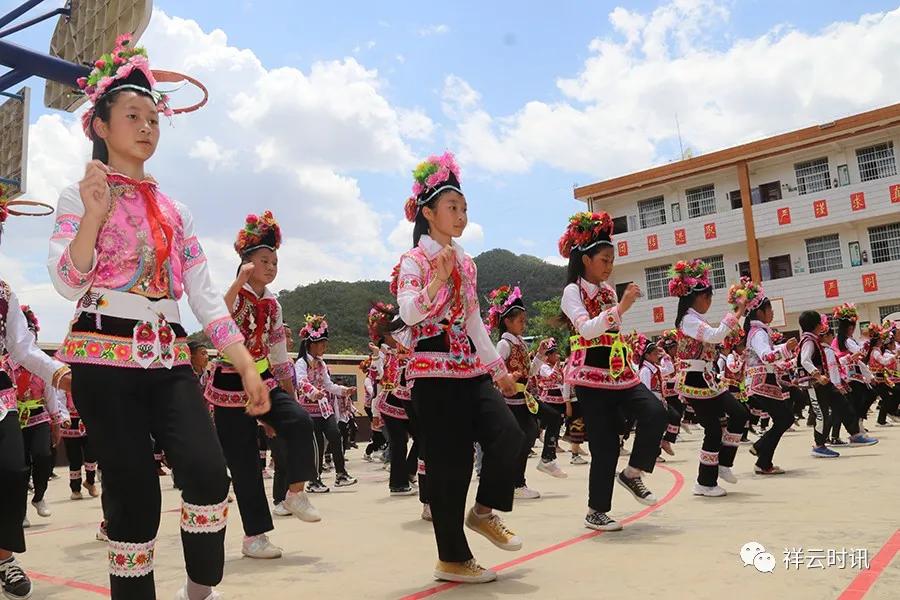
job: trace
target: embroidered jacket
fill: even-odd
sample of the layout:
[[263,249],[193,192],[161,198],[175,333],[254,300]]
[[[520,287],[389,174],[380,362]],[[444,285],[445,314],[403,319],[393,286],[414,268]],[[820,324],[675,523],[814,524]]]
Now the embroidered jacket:
[[[246,284],[239,292],[234,302],[231,313],[240,332],[244,339],[244,344],[259,368],[268,387],[272,389],[277,385],[277,381],[293,378],[293,368],[287,352],[285,331],[280,303],[267,288],[261,297],[256,294],[250,285]],[[239,376],[224,356],[220,355],[217,359],[213,376],[208,379],[205,388],[205,395],[209,403],[225,407],[244,407],[248,400]]]
[[380,414],[403,420],[409,419],[406,412],[400,401],[410,399],[410,393],[406,381],[405,372],[409,359],[409,353],[405,348],[395,349],[383,344],[381,351],[383,363],[382,373],[379,383],[379,391],[373,402],[373,409]]
[[714,364],[718,355],[716,345],[720,343],[733,331],[739,328],[738,319],[731,313],[727,313],[718,327],[713,327],[698,313],[693,309],[688,309],[678,329],[677,344],[678,374],[676,382],[676,389],[681,396],[690,399],[699,399],[716,397],[727,391],[727,386],[716,377]]
[[563,392],[564,382],[564,373],[562,361],[552,367],[541,360],[536,377],[536,381],[539,392],[539,396],[541,401],[552,404],[561,404],[565,402],[566,398]]
[[560,306],[570,322],[575,334],[572,338],[572,349],[565,372],[565,382],[571,385],[603,389],[628,389],[640,385],[640,380],[632,365],[628,355],[631,351],[618,339],[622,321],[618,306],[618,299],[614,288],[605,282],[598,286],[582,278],[578,283],[571,283],[565,287]]
[[752,320],[750,330],[747,337],[747,346],[745,354],[747,365],[745,381],[750,394],[781,400],[787,396],[779,384],[775,365],[791,358],[791,353],[786,344],[773,345],[771,339],[771,329],[763,322],[756,320]]
[[517,392],[514,396],[505,398],[508,405],[520,405],[525,404],[525,398],[523,386],[526,386],[529,379],[539,369],[541,362],[536,356],[533,360],[529,359],[526,342],[520,336],[516,336],[508,332],[504,332],[497,344],[496,348],[509,373],[518,373],[517,383],[521,391]]
[[[60,195],[54,231],[51,238],[48,267],[54,287],[65,298],[78,301],[75,322],[58,355],[65,362],[131,367],[160,368],[190,364],[189,352],[180,325],[175,330],[179,339],[172,340],[173,330],[169,323],[145,316],[146,311],[134,316],[134,331],[104,332],[101,314],[107,297],[118,291],[152,300],[167,299],[178,301],[186,294],[189,305],[218,351],[244,340],[228,311],[222,296],[212,285],[205,254],[195,234],[192,216],[186,207],[165,195],[154,180],[135,181],[121,174],[108,174],[111,196],[110,210],[98,236],[91,266],[87,272],[80,272],[70,257],[70,245],[77,233],[85,211],[77,183],[65,188]],[[96,315],[96,324],[91,326],[77,320],[84,313]],[[160,253],[160,248],[168,248],[168,257]]]
[[[0,278],[0,358],[9,358],[16,364],[20,365],[42,380],[48,390],[51,389],[52,378],[56,371],[65,365],[49,357],[36,345],[34,336],[28,328],[26,319],[20,307],[20,302],[8,284]],[[0,373],[0,421],[6,416],[8,411],[18,411],[18,400],[13,378],[10,376],[15,365],[11,365],[9,371]],[[47,409],[51,416],[58,414],[58,402],[48,403]]]
[[674,362],[667,352],[662,355],[659,366],[663,379],[663,393],[665,398],[677,397],[678,393],[675,388],[677,374],[675,364]]
[[851,361],[851,357],[855,354],[863,354],[867,348],[859,343],[856,339],[849,337],[845,341],[846,351],[840,350],[837,338],[832,341],[832,347],[836,355],[842,366],[846,371],[848,381],[856,381],[860,383],[866,383],[872,379],[872,374],[862,360]]
[[310,355],[307,359],[301,358],[295,362],[295,368],[297,379],[297,393],[300,404],[311,416],[326,418],[334,414],[334,407],[329,395],[345,396],[348,392],[348,388],[334,383],[331,379],[329,370],[325,362],[320,358],[315,358]]
[[477,270],[474,262],[457,243],[451,242],[456,254],[456,268],[445,286],[430,300],[426,288],[436,272],[435,259],[443,248],[428,235],[422,235],[417,247],[404,254],[401,260],[397,283],[397,298],[400,315],[407,327],[398,337],[402,344],[414,352],[405,372],[411,388],[416,378],[471,378],[490,373],[494,381],[506,375],[506,368],[491,341],[481,316],[477,290]]
[[660,368],[646,360],[641,367],[639,373],[640,380],[649,390],[661,400],[663,400],[663,378]]
[[39,377],[34,375],[24,367],[10,360],[10,367],[12,371],[12,378],[15,384],[20,425],[22,429],[53,421],[58,424],[69,419],[69,414],[65,405],[65,394],[49,386]]

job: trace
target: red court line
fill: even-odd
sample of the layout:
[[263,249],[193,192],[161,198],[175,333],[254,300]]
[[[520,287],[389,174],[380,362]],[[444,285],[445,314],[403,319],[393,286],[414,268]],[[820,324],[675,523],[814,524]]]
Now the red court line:
[[900,553],[900,529],[898,529],[882,547],[872,560],[869,569],[861,571],[839,597],[838,600],[859,600],[864,597],[890,563],[896,554]]
[[53,585],[62,586],[89,592],[106,597],[110,597],[110,592],[109,588],[87,583],[32,571],[26,572],[32,580],[47,582]]
[[[589,539],[608,533],[603,531],[591,531],[591,532],[572,538],[508,561],[492,568],[499,572],[557,551]],[[667,494],[656,505],[647,507],[640,511],[622,520],[621,524],[627,524],[641,519],[654,512],[675,498],[684,485],[684,476],[678,471],[660,464],[656,466],[666,471],[673,475],[675,482]],[[419,600],[429,597],[465,584],[447,582],[404,596],[399,600]]]

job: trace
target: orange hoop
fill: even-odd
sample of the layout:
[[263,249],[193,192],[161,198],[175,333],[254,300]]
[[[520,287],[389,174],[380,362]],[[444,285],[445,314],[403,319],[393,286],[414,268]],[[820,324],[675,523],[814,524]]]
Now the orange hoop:
[[[31,200],[11,200],[1,204],[6,208],[9,215],[14,216],[36,217],[47,216],[53,214],[55,210],[54,207],[43,202]],[[46,212],[25,212],[13,209],[12,206],[30,206],[42,208],[46,210]]]
[[152,73],[157,82],[168,83],[174,83],[182,81],[186,81],[197,87],[203,94],[203,98],[195,104],[186,107],[174,108],[171,110],[175,114],[179,114],[193,112],[203,107],[207,103],[209,96],[207,88],[198,80],[190,76],[173,71],[161,70],[152,70]]

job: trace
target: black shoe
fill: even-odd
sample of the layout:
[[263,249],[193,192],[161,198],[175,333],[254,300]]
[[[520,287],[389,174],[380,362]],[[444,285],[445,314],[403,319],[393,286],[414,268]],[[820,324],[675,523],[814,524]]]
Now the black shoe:
[[584,521],[585,527],[600,531],[621,531],[623,526],[611,518],[605,513],[595,512],[591,512],[586,516]]
[[337,475],[335,482],[335,487],[345,487],[354,485],[358,483],[357,479],[352,477],[346,473],[342,473]]
[[847,446],[848,442],[839,438],[831,438],[831,439],[828,443],[829,446]]
[[623,470],[616,477],[617,482],[627,489],[635,498],[639,502],[648,506],[653,506],[658,502],[657,498],[653,495],[651,491],[645,486],[640,477],[630,478],[626,477]]
[[390,496],[409,496],[417,494],[417,490],[413,489],[411,485],[407,485],[407,486],[399,488],[390,487]]
[[309,493],[327,493],[331,490],[320,480],[316,480],[318,481],[308,482],[306,491]]
[[15,558],[11,558],[0,564],[0,585],[5,596],[11,599],[26,599],[30,597],[32,592],[32,585],[31,581],[16,561]]
[[756,445],[752,445],[749,450],[749,453],[754,456],[758,456],[758,451],[755,446]]

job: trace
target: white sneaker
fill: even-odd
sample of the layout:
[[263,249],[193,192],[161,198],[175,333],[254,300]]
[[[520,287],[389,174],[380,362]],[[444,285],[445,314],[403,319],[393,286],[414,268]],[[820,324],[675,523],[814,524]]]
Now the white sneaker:
[[273,514],[280,517],[291,516],[292,514],[288,509],[284,507],[283,503],[278,503],[273,510]]
[[245,537],[242,546],[242,554],[247,557],[261,559],[273,559],[282,557],[282,549],[271,543],[266,534],[249,537]]
[[694,495],[712,497],[721,497],[727,495],[727,491],[723,488],[717,485],[715,486],[705,486],[695,483],[692,491]]
[[37,502],[31,502],[39,516],[44,517],[48,517],[52,515],[51,511],[47,505],[46,501],[43,499]]
[[273,478],[272,471],[268,468],[264,468],[262,471],[262,476],[264,480],[268,480]]
[[430,504],[424,504],[421,516],[421,519],[430,522],[433,520],[431,511]]
[[542,459],[537,465],[537,470],[556,478],[567,478],[568,476],[559,466],[556,460],[545,462]]
[[718,477],[729,483],[734,484],[738,483],[738,479],[734,474],[731,467],[718,466]]
[[[187,586],[185,585],[176,593],[175,600],[189,600],[189,597],[187,593]],[[214,590],[210,591],[212,592],[203,600],[222,600],[223,596],[218,593]]]
[[514,496],[515,499],[525,500],[526,499],[539,499],[541,496],[539,492],[535,490],[531,489],[526,486],[522,486],[515,489]]
[[305,522],[317,522],[321,521],[321,516],[318,510],[312,505],[306,492],[292,493],[289,491],[283,503],[283,507],[296,517]]
[[886,416],[891,420],[896,423],[900,423],[900,416],[896,415],[890,414]]
[[96,533],[95,538],[97,541],[104,542],[108,542],[108,536],[105,527],[103,526],[103,522],[101,522]]
[[570,464],[575,465],[586,465],[590,462],[584,458],[581,454],[576,454],[571,457]]
[[83,499],[83,496],[81,491],[79,490],[75,490],[77,491],[72,491],[70,495],[70,500],[79,500]]
[[27,516],[26,516],[23,521],[22,527],[25,528],[30,528],[31,526],[31,524]]

